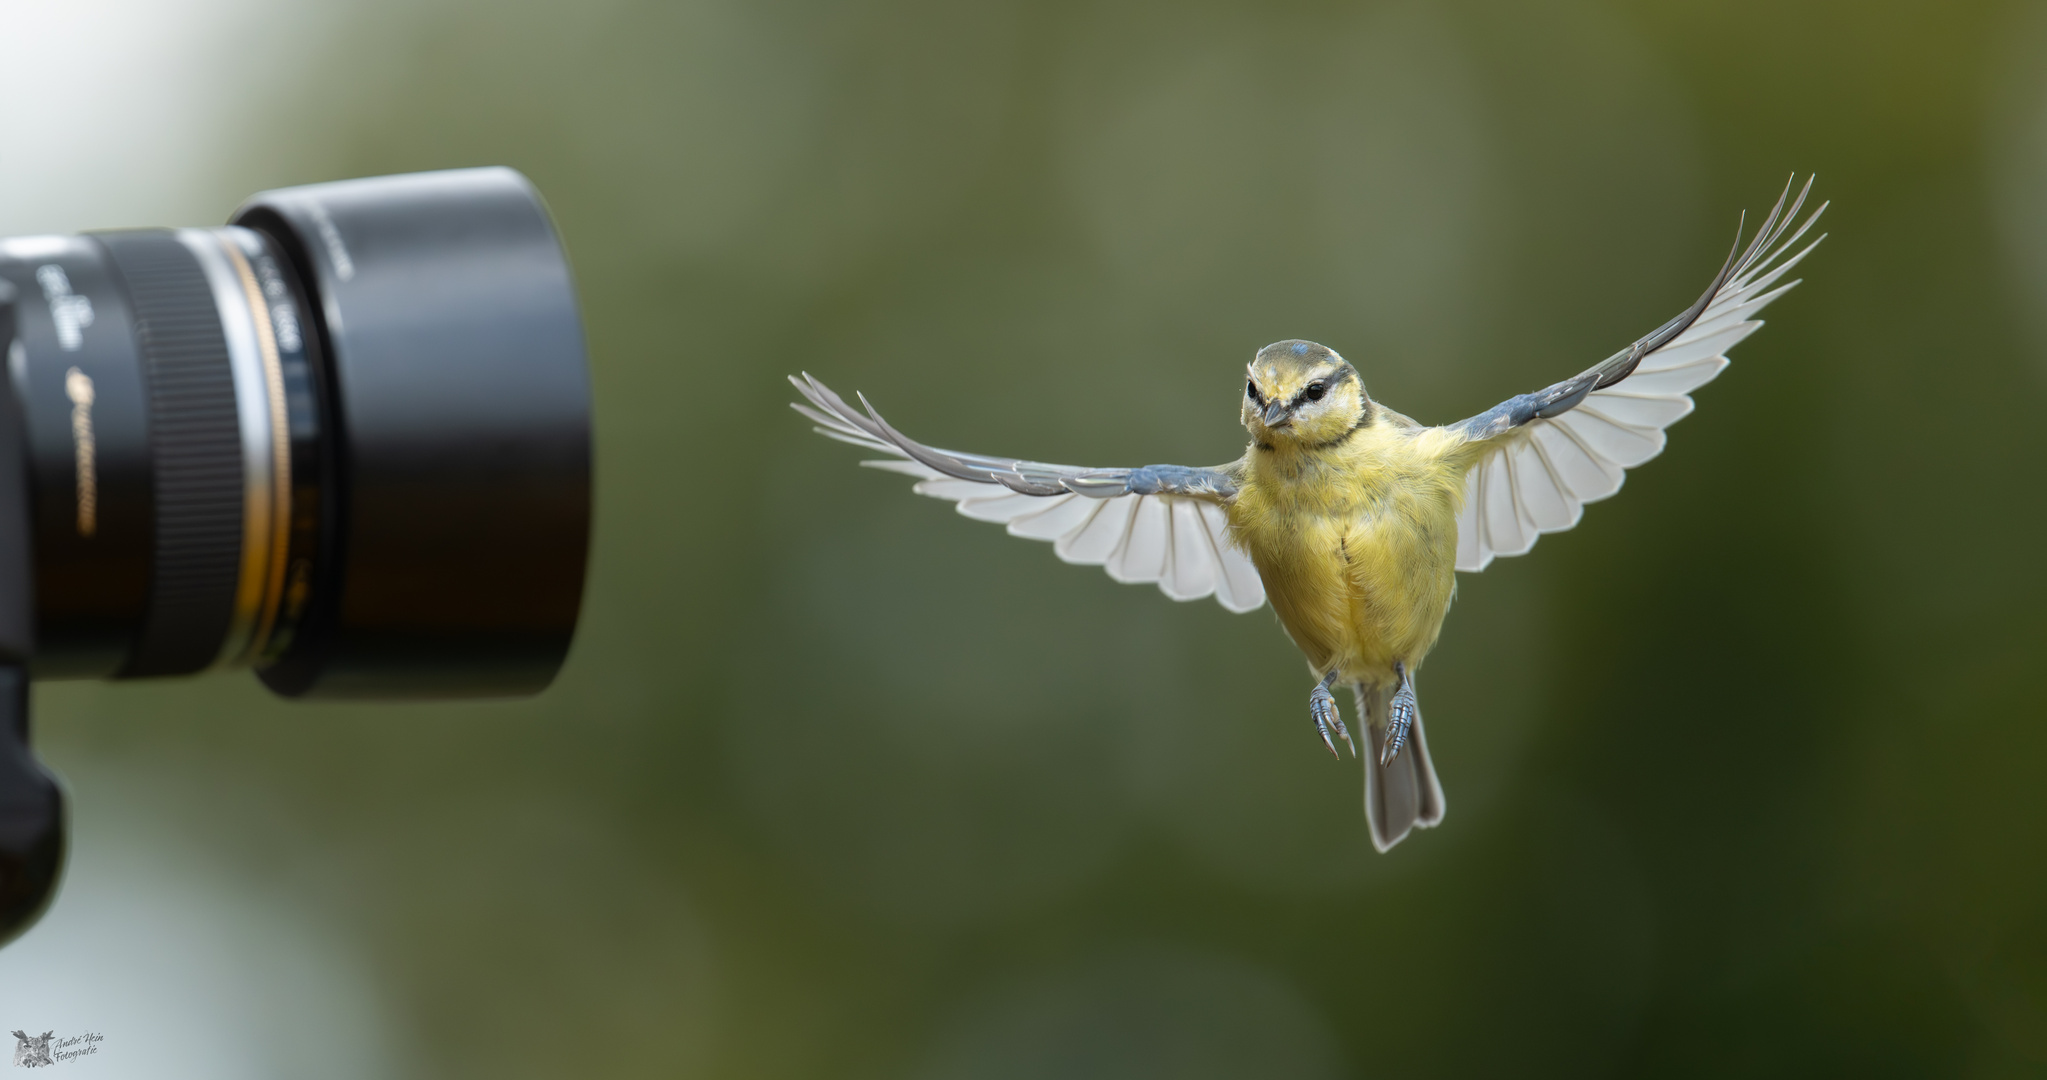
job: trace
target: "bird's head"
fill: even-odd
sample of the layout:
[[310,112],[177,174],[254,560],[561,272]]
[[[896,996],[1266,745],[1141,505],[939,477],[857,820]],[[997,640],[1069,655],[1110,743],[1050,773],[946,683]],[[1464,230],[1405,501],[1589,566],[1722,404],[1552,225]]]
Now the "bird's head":
[[1318,445],[1333,442],[1369,421],[1373,406],[1355,369],[1333,350],[1313,342],[1289,339],[1262,348],[1248,367],[1241,419],[1248,432],[1262,445]]

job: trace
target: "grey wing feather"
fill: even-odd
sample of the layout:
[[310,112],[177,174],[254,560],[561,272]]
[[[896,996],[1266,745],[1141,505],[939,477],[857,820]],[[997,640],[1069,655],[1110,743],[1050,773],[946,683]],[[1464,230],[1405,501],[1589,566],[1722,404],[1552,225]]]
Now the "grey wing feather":
[[1251,611],[1264,603],[1263,586],[1252,563],[1231,537],[1222,504],[1236,494],[1233,466],[1206,468],[1160,465],[1137,468],[1085,468],[943,450],[922,444],[895,430],[862,396],[857,410],[808,373],[790,380],[807,401],[791,406],[814,423],[820,434],[891,457],[861,464],[918,478],[917,493],[954,501],[962,515],[1005,524],[1013,535],[1052,541],[1061,560],[1103,566],[1116,581],[1155,583],[1172,599],[1188,600],[1214,595],[1230,611]]
[[1692,306],[1638,341],[1578,375],[1532,394],[1520,395],[1447,429],[1487,448],[1467,473],[1464,508],[1459,520],[1458,570],[1481,571],[1494,557],[1526,553],[1540,534],[1572,528],[1585,505],[1618,492],[1627,470],[1654,457],[1664,447],[1664,429],[1693,410],[1689,393],[1727,367],[1726,351],[1762,325],[1753,315],[1799,282],[1776,283],[1824,239],[1824,235],[1788,255],[1827,207],[1823,203],[1793,229],[1811,186],[1810,179],[1792,201],[1790,185],[1745,249],[1739,241],[1708,289]]
[[956,452],[929,447],[901,434],[884,420],[864,397],[858,395],[865,413],[855,410],[819,381],[805,373],[789,380],[812,405],[792,404],[793,408],[815,422],[819,433],[862,447],[906,457],[945,475],[974,482],[999,484],[1020,494],[1046,496],[1071,492],[1102,499],[1135,491],[1141,494],[1165,493],[1226,498],[1235,494],[1236,487],[1228,467],[1210,468],[1162,465],[1133,468],[1087,468]]

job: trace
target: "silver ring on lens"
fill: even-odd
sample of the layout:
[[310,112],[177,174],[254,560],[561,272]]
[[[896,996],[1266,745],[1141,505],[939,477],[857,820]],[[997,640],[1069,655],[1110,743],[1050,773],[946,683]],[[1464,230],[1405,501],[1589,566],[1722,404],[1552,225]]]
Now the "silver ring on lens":
[[291,516],[291,450],[283,371],[271,308],[249,258],[264,251],[260,236],[240,227],[177,230],[177,238],[196,257],[206,277],[221,319],[233,381],[243,467],[242,557],[231,622],[214,666],[245,664],[260,654],[274,627],[283,592]]

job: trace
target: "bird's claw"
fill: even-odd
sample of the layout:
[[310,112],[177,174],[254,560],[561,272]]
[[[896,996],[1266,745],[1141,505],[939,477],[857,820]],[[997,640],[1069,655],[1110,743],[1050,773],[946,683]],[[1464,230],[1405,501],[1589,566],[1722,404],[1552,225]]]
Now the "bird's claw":
[[1312,715],[1323,741],[1332,754],[1340,759],[1342,755],[1335,745],[1335,738],[1340,736],[1355,758],[1355,746],[1341,716],[1332,694],[1326,686],[1319,686],[1311,693],[1310,706]]
[[1391,699],[1385,737],[1380,756],[1380,766],[1389,766],[1397,757],[1404,746],[1418,713],[1417,699],[1411,682],[1402,670],[1400,685]]

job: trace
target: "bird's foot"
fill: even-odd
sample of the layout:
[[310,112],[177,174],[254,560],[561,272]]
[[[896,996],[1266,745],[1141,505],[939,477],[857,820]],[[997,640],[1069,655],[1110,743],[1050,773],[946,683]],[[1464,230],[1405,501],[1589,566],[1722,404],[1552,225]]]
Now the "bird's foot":
[[1355,747],[1329,688],[1335,677],[1333,670],[1311,693],[1310,702],[1311,714],[1323,741],[1332,754],[1340,759],[1342,755],[1335,746],[1335,738],[1340,736],[1355,758]]
[[1402,663],[1396,661],[1393,668],[1401,683],[1391,699],[1385,740],[1380,755],[1381,767],[1390,765],[1403,748],[1418,714],[1418,704],[1411,677]]

